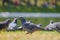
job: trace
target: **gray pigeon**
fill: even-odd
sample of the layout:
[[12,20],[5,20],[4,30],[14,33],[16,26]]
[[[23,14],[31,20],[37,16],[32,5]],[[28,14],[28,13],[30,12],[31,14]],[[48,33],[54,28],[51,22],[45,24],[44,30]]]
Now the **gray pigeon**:
[[59,32],[60,32],[60,22],[57,22],[53,23],[53,21],[50,21],[50,24],[46,26],[45,30],[49,30],[50,31],[55,30]]
[[7,29],[8,31],[11,30],[16,30],[17,28],[17,18],[13,18],[15,19],[9,24]]
[[33,33],[35,31],[40,29],[40,27],[37,27],[37,25],[31,22],[26,22],[25,18],[21,17],[20,18],[22,25],[23,30],[26,30],[28,34],[29,33]]
[[49,30],[50,31],[54,29],[55,27],[55,25],[54,25],[52,20],[50,20],[50,22],[45,28],[45,30]]

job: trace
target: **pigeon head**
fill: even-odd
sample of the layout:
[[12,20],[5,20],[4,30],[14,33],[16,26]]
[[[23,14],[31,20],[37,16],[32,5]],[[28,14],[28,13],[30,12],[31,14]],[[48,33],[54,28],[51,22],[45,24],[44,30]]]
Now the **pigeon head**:
[[13,23],[17,23],[17,18],[14,18]]
[[11,21],[12,20],[8,19],[4,22],[6,22],[10,23]]
[[42,25],[43,24],[39,24],[40,28]]
[[21,17],[18,18],[20,19],[22,24],[25,24],[26,22],[25,18]]
[[50,23],[53,24],[53,20],[50,20]]

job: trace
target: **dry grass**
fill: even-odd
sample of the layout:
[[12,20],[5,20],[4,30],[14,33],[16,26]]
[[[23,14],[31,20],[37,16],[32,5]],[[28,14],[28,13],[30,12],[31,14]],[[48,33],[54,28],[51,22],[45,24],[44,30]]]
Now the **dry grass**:
[[2,0],[0,0],[0,6],[2,6]]
[[56,31],[52,32],[40,31],[35,32],[32,34],[25,34],[27,33],[23,31],[20,31],[16,32],[0,32],[0,40],[60,40],[60,34],[57,32]]

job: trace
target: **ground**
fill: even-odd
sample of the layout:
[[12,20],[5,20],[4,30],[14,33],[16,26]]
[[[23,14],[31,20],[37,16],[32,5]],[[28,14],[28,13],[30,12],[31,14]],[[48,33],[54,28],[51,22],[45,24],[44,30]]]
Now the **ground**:
[[60,40],[60,33],[59,33],[55,31],[48,31],[50,32],[46,31],[37,31],[32,34],[26,34],[26,32],[22,31],[17,31],[15,32],[0,32],[0,40]]
[[[60,40],[60,33],[59,33],[56,31],[45,31],[39,30],[41,31],[37,31],[31,34],[26,34],[26,31],[18,31],[12,32],[0,31],[0,40]],[[47,24],[48,25],[50,19],[51,21],[51,19],[55,22],[59,22],[60,20],[60,18],[26,18],[26,20],[32,20],[32,22],[37,24],[41,23],[43,26],[44,28]],[[7,18],[0,18],[0,21],[3,21]],[[20,27],[21,23],[20,25],[20,20],[18,20],[18,24]],[[11,22],[13,19],[14,18],[10,18]]]
[[[47,7],[49,8],[42,7],[41,4],[45,2],[41,0],[38,0],[38,4],[36,5],[39,7],[35,7],[33,6],[27,7],[26,5],[24,6],[20,6],[20,5],[16,7],[13,5],[7,5],[4,7],[2,7],[2,0],[0,0],[0,12],[8,12],[6,11],[11,12],[49,12],[60,13],[60,2],[58,2],[59,4],[59,6],[55,8]],[[34,3],[33,0],[31,0],[32,5]],[[24,2],[23,5],[25,4]]]

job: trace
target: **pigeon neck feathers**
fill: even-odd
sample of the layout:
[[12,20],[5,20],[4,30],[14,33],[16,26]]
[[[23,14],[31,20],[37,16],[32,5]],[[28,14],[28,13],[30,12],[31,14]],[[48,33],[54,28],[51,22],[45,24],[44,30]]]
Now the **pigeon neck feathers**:
[[50,20],[50,24],[53,24],[53,20]]
[[17,23],[17,19],[16,17],[13,21],[13,23]]
[[21,18],[21,22],[23,26],[26,22],[27,21],[23,18]]

